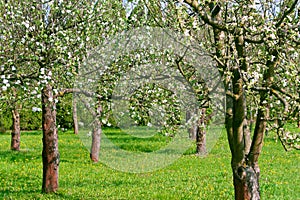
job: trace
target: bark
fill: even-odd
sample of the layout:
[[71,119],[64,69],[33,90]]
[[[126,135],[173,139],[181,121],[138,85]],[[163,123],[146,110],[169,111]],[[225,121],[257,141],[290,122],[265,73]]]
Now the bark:
[[298,111],[298,119],[297,122],[298,120],[297,124],[298,122],[298,128],[300,128],[300,111]]
[[88,102],[83,99],[80,100],[84,103],[86,110],[87,108],[92,115],[93,115],[94,119],[92,134],[92,142],[90,152],[90,159],[95,163],[99,161],[100,144],[101,140],[102,129],[102,125],[99,119],[101,115],[102,111],[101,103],[99,99],[98,100],[97,107],[96,111],[90,107]]
[[94,125],[95,127],[93,128],[92,135],[92,143],[91,147],[90,158],[93,162],[97,163],[99,160],[100,143],[101,141],[101,132],[102,134],[101,124],[99,120],[96,120],[95,124]]
[[194,125],[190,128],[189,129],[189,135],[190,139],[196,141],[197,136],[197,132],[198,128],[196,125]]
[[[248,123],[250,123],[249,127],[250,129],[250,133],[254,132],[253,131],[254,121],[253,117],[252,110],[250,110],[250,122]],[[251,108],[250,107],[250,109],[251,109]]]
[[[257,121],[255,130],[259,126],[259,130],[254,131],[260,136],[256,138],[254,137],[250,147],[250,132],[245,126],[246,121],[245,106],[246,102],[243,93],[243,87],[242,80],[240,76],[238,71],[234,71],[233,82],[234,87],[233,90],[235,97],[233,101],[232,127],[233,137],[232,148],[232,162],[231,162],[233,174],[233,180],[235,192],[235,200],[255,200],[260,199],[259,184],[259,170],[257,162],[258,157],[260,153],[262,145],[262,139],[263,135],[264,129],[262,126],[266,125]],[[251,154],[253,146],[257,147],[256,151],[257,155],[255,162],[252,162]],[[256,119],[261,119],[262,116],[258,115]],[[249,154],[250,157],[248,157],[248,152]]]
[[78,134],[78,124],[77,109],[77,105],[76,98],[73,98],[73,122],[74,134]]
[[90,156],[91,160],[96,163],[97,162],[99,161],[99,153],[100,149],[101,135],[102,131],[101,126],[102,125],[99,119],[100,116],[102,111],[102,107],[101,106],[99,102],[97,110],[97,115],[95,112],[95,118],[94,125],[92,133],[92,143],[91,147]]
[[206,129],[205,131],[206,126],[206,122],[205,115],[206,109],[202,107],[200,115],[201,114],[199,121],[199,123],[196,129],[197,130],[196,139],[196,151],[197,155],[203,155],[207,153],[206,144]]
[[[250,128],[251,124],[250,120],[247,119],[247,117],[245,117],[244,121],[244,125],[243,129],[245,141],[245,154],[248,155],[251,147],[251,130]],[[247,109],[246,104],[244,108],[245,112],[245,116],[248,116],[247,115]],[[246,100],[246,97],[245,98]]]
[[20,149],[20,115],[17,107],[12,110],[12,120],[13,120],[11,136],[11,150],[19,151]]
[[47,193],[56,192],[58,188],[58,184],[59,164],[60,157],[58,149],[58,136],[56,124],[56,105],[53,99],[53,91],[51,86],[47,85],[42,91],[42,119],[43,137],[42,142],[43,140],[43,149],[42,153],[43,167],[43,173],[42,192]]
[[[297,123],[297,127],[300,128],[300,106],[298,106],[298,112]],[[298,91],[298,97],[300,100],[300,91]],[[300,87],[299,88],[300,90]]]
[[233,173],[234,179],[235,199],[238,200],[259,200],[260,198],[259,185],[259,173],[257,173],[257,169],[252,168],[254,167],[244,166],[246,167],[242,166],[238,168],[237,173]]

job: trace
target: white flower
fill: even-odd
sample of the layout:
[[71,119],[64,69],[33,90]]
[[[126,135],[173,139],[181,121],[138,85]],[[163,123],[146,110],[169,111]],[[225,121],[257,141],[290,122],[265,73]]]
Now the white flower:
[[272,55],[271,57],[271,61],[274,61],[276,57]]
[[40,69],[42,75],[44,75],[45,71],[45,69],[43,68]]
[[276,38],[275,34],[273,32],[270,36],[271,39],[275,40]]
[[32,111],[35,112],[41,112],[43,110],[40,108],[36,107],[32,107]]
[[6,86],[2,86],[2,90],[5,91],[7,90],[7,87]]
[[184,36],[189,36],[189,30],[187,29],[185,30],[184,31]]
[[29,22],[27,20],[24,22],[21,23],[28,29],[29,27]]

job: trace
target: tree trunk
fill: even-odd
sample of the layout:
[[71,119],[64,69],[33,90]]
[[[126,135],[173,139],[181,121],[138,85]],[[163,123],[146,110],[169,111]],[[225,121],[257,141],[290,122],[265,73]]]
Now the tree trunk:
[[205,155],[207,153],[206,146],[206,130],[205,132],[206,124],[205,115],[206,109],[202,107],[200,115],[199,123],[196,129],[197,130],[196,133],[196,151],[197,155]]
[[[298,112],[297,123],[297,127],[300,128],[300,106],[298,106]],[[298,96],[300,99],[300,92],[298,92]],[[300,86],[299,89],[300,91]]]
[[196,141],[197,136],[197,132],[198,128],[197,125],[193,125],[190,129],[189,127],[189,138],[192,140]]
[[20,149],[20,115],[16,106],[12,111],[12,120],[13,120],[11,136],[11,150],[14,150],[19,151]]
[[73,122],[74,134],[78,134],[78,124],[77,109],[77,105],[76,98],[73,98]]
[[300,128],[300,110],[299,108],[298,115],[298,128]]
[[42,114],[43,140],[42,138],[43,144],[42,158],[43,162],[43,173],[42,192],[47,193],[56,192],[58,188],[59,161],[60,157],[58,149],[58,135],[56,125],[56,105],[53,99],[53,91],[52,87],[48,84],[42,91]]
[[[233,174],[235,194],[235,200],[260,200],[259,183],[259,170],[258,165],[255,170],[253,167],[249,166],[240,166],[237,168],[234,165],[233,169]],[[238,170],[234,170],[235,169],[237,169]]]
[[250,131],[250,134],[253,132],[254,122],[253,116],[251,108],[250,109],[250,120],[249,124],[250,123],[249,127]]
[[102,109],[99,103],[97,110],[97,114],[95,115],[94,128],[93,126],[92,137],[92,142],[90,156],[91,160],[96,163],[97,162],[99,161],[99,153],[100,149],[101,135],[102,131],[101,127],[101,123],[99,119],[100,115],[101,115]]
[[102,131],[101,128],[101,124],[97,119],[97,123],[96,121],[95,126],[92,133],[92,142],[90,156],[91,160],[96,163],[97,162],[99,161],[99,153],[100,149],[101,135]]

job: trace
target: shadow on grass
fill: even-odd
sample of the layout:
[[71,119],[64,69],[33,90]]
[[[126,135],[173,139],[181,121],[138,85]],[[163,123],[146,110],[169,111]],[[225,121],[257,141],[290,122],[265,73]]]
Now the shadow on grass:
[[12,195],[15,196],[24,196],[24,194],[29,194],[31,195],[35,193],[35,194],[40,193],[41,193],[41,190],[37,189],[27,189],[29,190],[24,189],[20,191],[13,191],[5,189],[2,189],[1,187],[0,192],[0,198],[3,199],[13,199],[9,197]]
[[[157,133],[150,137],[138,137],[128,134],[124,131],[120,129],[116,128],[105,128],[104,127],[103,132],[111,142],[113,142],[115,145],[124,150],[140,152],[152,152],[158,150],[162,147],[166,145],[167,145],[170,140],[170,138],[169,138],[158,133]],[[135,130],[135,135],[143,135],[143,131],[148,131],[140,127],[140,129]]]
[[34,189],[23,189],[19,191],[13,191],[0,189],[0,198],[3,199],[12,199],[11,196],[11,195],[16,196],[22,196],[26,195],[26,198],[24,199],[76,199],[74,196],[74,194],[67,194],[62,191],[59,191],[55,193],[42,193],[41,188],[38,188]]
[[17,151],[8,150],[4,151],[0,151],[0,155],[1,159],[6,160],[13,162],[26,162],[30,159],[31,160],[40,159],[40,156],[36,155],[36,152],[32,151],[25,150]]

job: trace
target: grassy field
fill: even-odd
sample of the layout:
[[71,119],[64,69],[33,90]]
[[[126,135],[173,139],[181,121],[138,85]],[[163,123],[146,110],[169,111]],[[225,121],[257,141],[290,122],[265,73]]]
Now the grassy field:
[[[230,154],[225,133],[221,137],[211,152],[207,156],[202,158],[195,156],[191,150],[171,165],[158,171],[146,173],[128,173],[116,171],[100,163],[94,165],[89,159],[89,153],[79,138],[71,133],[59,133],[59,147],[61,158],[59,177],[60,187],[58,193],[50,195],[41,194],[42,168],[41,148],[42,150],[41,132],[23,132],[21,138],[21,152],[10,152],[10,134],[0,134],[0,199],[210,199],[233,199],[234,194],[230,164]],[[261,174],[261,193],[262,199],[295,200],[300,199],[300,155],[298,151],[285,152],[280,143],[273,139],[274,135],[270,134],[265,140],[265,144],[260,158]],[[155,136],[153,140],[133,140],[121,138],[119,140],[121,148],[128,149],[150,151],[149,146],[155,149],[165,141]],[[115,130],[110,129],[105,132],[112,134]]]

